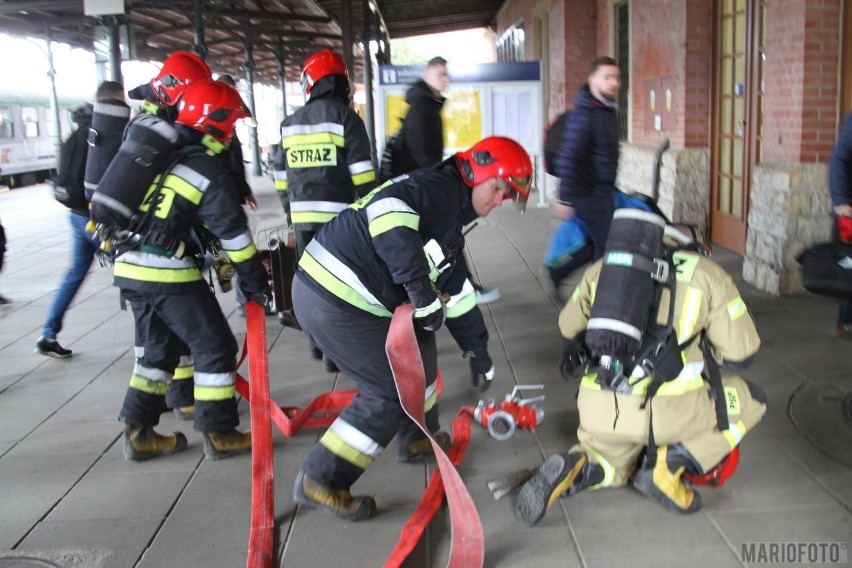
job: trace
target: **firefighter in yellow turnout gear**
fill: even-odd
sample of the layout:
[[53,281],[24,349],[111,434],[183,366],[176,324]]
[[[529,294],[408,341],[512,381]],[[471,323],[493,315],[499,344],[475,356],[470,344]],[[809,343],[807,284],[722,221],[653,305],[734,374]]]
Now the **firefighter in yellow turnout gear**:
[[[672,323],[680,346],[689,345],[680,352],[684,367],[675,379],[664,383],[644,406],[651,378],[631,376],[629,389],[617,392],[602,386],[588,370],[581,380],[578,401],[580,423],[577,433],[578,442],[567,453],[550,455],[537,473],[522,489],[516,503],[516,516],[528,526],[537,523],[561,495],[573,495],[581,490],[624,486],[632,477],[635,488],[674,512],[691,513],[701,509],[700,495],[684,483],[683,474],[702,475],[720,464],[765,415],[766,397],[758,387],[735,374],[749,364],[761,344],[751,316],[730,276],[715,262],[694,252],[681,251],[673,253],[676,273],[675,303]],[[559,366],[565,375],[585,364],[584,339],[603,263],[598,260],[586,273],[558,318],[561,333],[567,341]],[[720,432],[714,393],[710,383],[704,353],[698,340],[687,342],[702,333],[720,368],[729,428]],[[656,322],[664,326],[669,314],[669,290],[664,290],[660,301]],[[649,443],[651,429],[657,458],[654,464],[638,460]]]

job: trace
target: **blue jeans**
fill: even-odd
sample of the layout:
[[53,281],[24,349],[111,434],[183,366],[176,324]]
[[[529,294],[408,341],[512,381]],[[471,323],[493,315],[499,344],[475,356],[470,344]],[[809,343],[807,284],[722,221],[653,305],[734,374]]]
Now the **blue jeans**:
[[89,218],[69,211],[69,217],[72,229],[72,263],[59,288],[47,315],[43,328],[42,334],[45,339],[54,340],[62,328],[62,321],[67,310],[77,293],[91,266],[100,243],[93,239],[91,235],[84,230]]

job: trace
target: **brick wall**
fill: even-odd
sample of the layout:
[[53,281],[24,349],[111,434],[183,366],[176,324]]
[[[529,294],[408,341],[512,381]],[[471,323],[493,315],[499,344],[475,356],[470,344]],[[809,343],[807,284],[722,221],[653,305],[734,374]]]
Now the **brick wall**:
[[776,0],[767,3],[765,87],[766,99],[765,107],[763,159],[792,162],[824,162],[828,159],[836,137],[838,89],[837,80],[840,46],[840,0]]

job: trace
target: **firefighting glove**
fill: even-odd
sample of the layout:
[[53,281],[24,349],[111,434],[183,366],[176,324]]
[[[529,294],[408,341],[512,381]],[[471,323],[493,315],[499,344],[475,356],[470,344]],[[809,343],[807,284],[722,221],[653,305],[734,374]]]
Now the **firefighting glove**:
[[564,379],[568,380],[574,377],[574,373],[580,368],[584,368],[588,362],[589,358],[589,353],[584,340],[585,336],[585,332],[583,332],[572,339],[565,341],[559,360],[558,365],[560,373]]
[[273,304],[273,293],[271,287],[267,286],[262,290],[249,293],[243,290],[244,293],[249,300],[257,303],[264,308],[265,313],[269,313]]
[[415,309],[413,317],[415,325],[424,331],[436,332],[443,324],[445,308],[428,277],[422,277],[403,284]]
[[490,387],[495,375],[495,370],[493,362],[485,347],[475,351],[470,351],[465,354],[469,359],[471,374],[472,385],[479,388],[481,392],[485,392]]

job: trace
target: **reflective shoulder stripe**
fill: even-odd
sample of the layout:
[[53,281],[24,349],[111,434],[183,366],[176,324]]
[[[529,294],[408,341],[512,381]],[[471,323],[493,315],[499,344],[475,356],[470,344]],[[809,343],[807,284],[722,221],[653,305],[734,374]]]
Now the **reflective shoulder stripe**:
[[299,263],[303,270],[327,290],[344,301],[369,313],[382,317],[391,317],[392,313],[379,302],[366,288],[349,268],[332,255],[314,239],[308,245]]
[[470,281],[466,278],[461,291],[457,294],[452,296],[447,303],[447,312],[446,316],[448,319],[459,317],[471,311],[477,305],[476,300],[475,289]]
[[392,197],[387,197],[373,201],[367,206],[365,211],[369,222],[370,222],[383,215],[394,212],[403,212],[417,214],[405,201],[398,198]]
[[693,336],[695,327],[699,317],[703,297],[703,293],[701,289],[691,286],[687,288],[682,307],[679,321],[677,334],[680,342],[686,341]]
[[308,134],[323,133],[330,133],[342,136],[344,135],[344,125],[332,122],[324,122],[316,124],[292,125],[283,126],[281,132],[283,137]]
[[369,232],[371,237],[376,237],[390,230],[401,227],[406,227],[416,232],[419,231],[420,216],[418,214],[400,213],[390,213],[378,218],[369,224]]
[[172,169],[171,174],[178,176],[190,184],[202,193],[206,192],[211,182],[210,179],[193,169],[183,164],[178,164]]
[[744,315],[747,311],[746,306],[741,297],[738,297],[731,301],[727,303],[727,310],[731,321],[735,321]]

